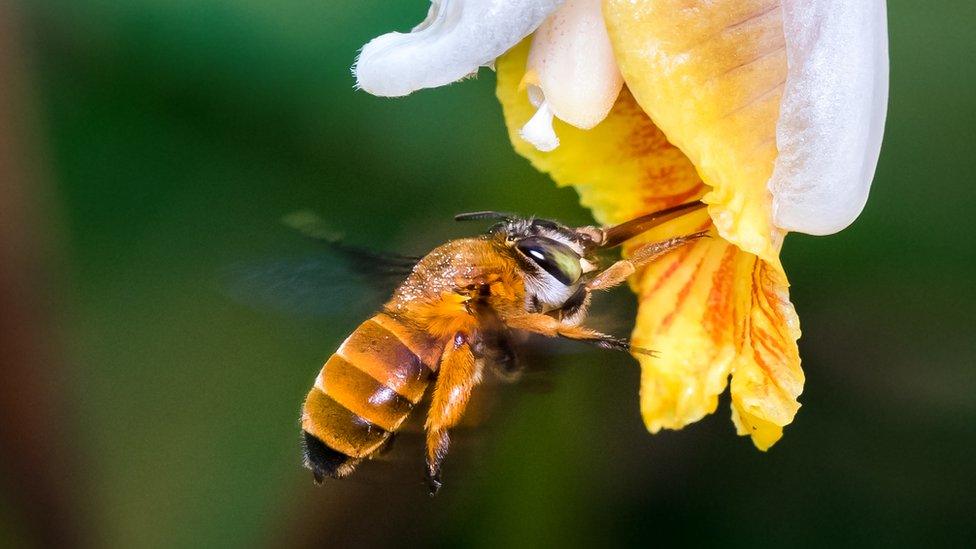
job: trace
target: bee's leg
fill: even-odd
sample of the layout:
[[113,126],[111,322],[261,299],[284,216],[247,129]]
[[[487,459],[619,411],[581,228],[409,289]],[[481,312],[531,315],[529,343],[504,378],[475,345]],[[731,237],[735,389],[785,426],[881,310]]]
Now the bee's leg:
[[507,329],[503,331],[491,331],[483,336],[485,338],[472,344],[472,349],[476,359],[484,363],[485,368],[498,379],[506,383],[511,383],[519,380],[522,374],[523,366],[520,362],[511,339],[511,335]]
[[[476,334],[472,334],[471,343],[472,352],[478,361],[483,361],[493,374],[504,382],[513,382],[519,379],[522,368],[512,341],[512,333],[499,317],[497,312],[483,299],[476,299],[469,302],[469,311],[477,317],[479,328]],[[486,288],[483,293],[488,293]]]
[[474,386],[480,381],[481,371],[467,340],[462,334],[458,334],[446,347],[440,365],[426,424],[427,435],[426,452],[428,482],[431,495],[435,495],[441,486],[440,475],[441,464],[446,455],[450,442],[448,429],[456,425],[463,414]]
[[672,238],[667,240],[648,244],[640,247],[635,250],[629,259],[620,260],[601,272],[586,285],[587,289],[593,291],[611,288],[625,281],[641,267],[659,258],[668,252],[708,235],[708,231],[703,231],[694,234]]
[[635,348],[630,345],[629,339],[616,337],[582,326],[566,324],[546,314],[534,313],[525,313],[510,317],[506,320],[511,327],[550,337],[560,337],[592,344],[605,349],[653,354],[651,351]]
[[492,357],[492,364],[501,377],[507,380],[512,381],[516,380],[521,374],[522,366],[519,362],[517,354],[511,341],[511,336],[507,331],[499,333],[495,343],[495,352]]

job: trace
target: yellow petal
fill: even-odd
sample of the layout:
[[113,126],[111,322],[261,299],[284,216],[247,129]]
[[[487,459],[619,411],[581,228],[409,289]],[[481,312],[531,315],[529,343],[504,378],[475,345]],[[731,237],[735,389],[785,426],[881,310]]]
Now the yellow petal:
[[[791,422],[799,406],[797,399],[804,383],[796,343],[799,334],[798,321],[788,298],[786,279],[781,270],[715,235],[669,254],[639,273],[639,309],[633,339],[636,346],[656,350],[657,357],[638,356],[642,366],[641,412],[649,430],[655,432],[663,428],[678,429],[714,411],[729,374],[732,373],[733,420],[740,435],[750,435],[758,448],[765,450],[780,438],[783,426]],[[652,241],[707,228],[710,221],[700,213],[663,225],[644,237]]]
[[581,130],[559,120],[553,121],[561,146],[550,152],[541,152],[521,138],[518,132],[535,113],[536,109],[519,85],[525,73],[529,42],[524,41],[496,61],[497,81],[497,96],[502,106],[509,137],[516,151],[530,161],[539,170],[549,174],[561,186],[573,185],[580,194],[582,204],[592,209],[595,218],[601,223],[612,224],[628,220],[648,212],[662,209],[698,198],[705,190],[695,169],[681,151],[671,145],[624,88],[606,119],[591,130]]
[[634,2],[630,0],[604,0],[604,15],[623,78],[634,97],[661,130],[688,156],[712,191],[704,197],[720,235],[743,249],[778,265],[778,247],[781,236],[773,230],[770,194],[766,186],[776,157],[776,124],[787,72],[780,0],[659,0],[652,2]]
[[747,329],[743,336],[742,346],[734,366],[731,386],[733,419],[740,435],[749,434],[759,449],[765,450],[780,438],[783,427],[792,421],[800,405],[797,401],[804,383],[796,341],[800,337],[799,322],[787,292],[788,284],[784,273],[778,268],[760,260],[755,262],[750,274],[750,298]]
[[[678,429],[714,411],[736,357],[736,295],[733,283],[741,251],[716,235],[680,249],[650,265],[639,276],[639,309],[632,337],[635,346],[653,349],[657,357],[638,356],[642,367],[640,399],[642,417],[651,433],[663,428]],[[666,224],[647,237],[656,240],[675,234],[687,233],[709,228],[709,218],[703,213]]]

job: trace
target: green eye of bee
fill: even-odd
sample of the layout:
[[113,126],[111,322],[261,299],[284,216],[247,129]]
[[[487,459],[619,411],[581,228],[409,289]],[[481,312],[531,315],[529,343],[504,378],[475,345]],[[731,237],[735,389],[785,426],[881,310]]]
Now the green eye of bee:
[[552,239],[543,237],[529,237],[519,241],[517,247],[523,254],[561,283],[568,286],[578,281],[582,274],[582,270],[579,255],[567,245]]

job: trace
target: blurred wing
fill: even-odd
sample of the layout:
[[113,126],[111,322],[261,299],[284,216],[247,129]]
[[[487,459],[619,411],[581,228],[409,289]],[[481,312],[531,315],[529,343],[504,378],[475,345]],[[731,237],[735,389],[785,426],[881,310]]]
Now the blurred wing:
[[311,212],[297,212],[283,218],[284,223],[318,243],[321,250],[306,256],[241,263],[226,270],[221,284],[224,294],[236,301],[250,307],[303,316],[361,316],[377,310],[407,276],[420,258],[376,251],[348,244],[342,240],[341,236],[327,230],[321,220]]
[[421,258],[374,250],[349,244],[344,241],[342,235],[331,230],[317,214],[307,210],[289,214],[282,219],[283,223],[322,245],[324,249],[358,273],[369,276],[393,274],[405,277]]
[[251,262],[235,265],[226,270],[221,284],[223,293],[232,300],[252,308],[300,316],[342,316],[361,315],[377,310],[409,272],[408,269],[373,265],[369,271],[338,258],[332,253],[311,256]]

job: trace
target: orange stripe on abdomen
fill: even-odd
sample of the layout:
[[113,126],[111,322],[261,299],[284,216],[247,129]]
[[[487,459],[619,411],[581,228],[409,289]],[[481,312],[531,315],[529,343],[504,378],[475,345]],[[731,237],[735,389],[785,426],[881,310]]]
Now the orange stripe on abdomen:
[[[332,450],[353,458],[367,457],[377,450],[402,423],[423,395],[432,376],[431,369],[421,360],[413,349],[417,349],[428,357],[433,356],[433,349],[417,343],[426,341],[422,334],[417,336],[393,318],[382,314],[361,324],[340,346],[323,367],[304,403],[302,418],[302,429]],[[409,338],[409,347],[402,339]]]
[[389,437],[390,433],[359,416],[337,402],[316,386],[309,393],[303,406],[302,429],[314,436],[330,448],[353,458],[361,458],[371,455]]
[[337,354],[332,356],[323,368],[315,385],[336,401],[363,418],[389,431],[395,431],[413,407],[412,403],[393,389],[381,383]]
[[[392,389],[412,403],[418,403],[430,380],[432,373],[415,352],[402,341],[401,337],[407,337],[406,330],[393,319],[385,315],[378,315],[359,326],[340,346],[336,354],[380,383]],[[394,332],[391,327],[398,328],[399,334]]]

